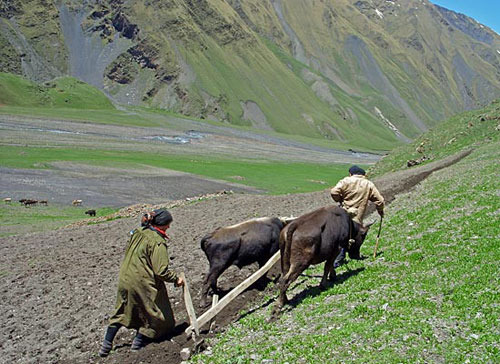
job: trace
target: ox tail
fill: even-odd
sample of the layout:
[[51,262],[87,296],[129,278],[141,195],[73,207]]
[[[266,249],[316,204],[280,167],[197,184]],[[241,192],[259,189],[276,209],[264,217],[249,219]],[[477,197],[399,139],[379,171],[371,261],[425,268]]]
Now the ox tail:
[[210,239],[212,236],[213,235],[209,234],[203,237],[200,242],[200,246],[202,250],[206,255],[207,251],[207,250],[210,244]]
[[291,223],[288,228],[284,230],[284,233],[280,242],[281,264],[282,276],[284,276],[288,273],[290,266],[290,256],[292,241],[293,234],[297,227],[297,224]]

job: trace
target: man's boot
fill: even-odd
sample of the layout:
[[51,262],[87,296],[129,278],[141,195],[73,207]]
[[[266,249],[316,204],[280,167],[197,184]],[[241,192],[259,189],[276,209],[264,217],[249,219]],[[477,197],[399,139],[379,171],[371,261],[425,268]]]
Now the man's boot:
[[115,337],[120,327],[121,326],[110,325],[107,329],[105,336],[98,354],[101,357],[106,357],[110,352],[112,348],[113,344],[114,337]]
[[139,333],[136,333],[138,334],[134,337],[130,350],[132,351],[136,351],[140,350],[145,347],[145,346],[151,342],[151,339]]

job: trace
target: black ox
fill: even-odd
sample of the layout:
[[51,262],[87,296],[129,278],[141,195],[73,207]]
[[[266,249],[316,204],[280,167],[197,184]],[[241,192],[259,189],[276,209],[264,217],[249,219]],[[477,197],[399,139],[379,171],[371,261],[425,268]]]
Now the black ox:
[[[289,224],[281,231],[280,238],[281,265],[282,273],[279,283],[280,294],[277,304],[278,311],[287,301],[286,291],[292,282],[307,268],[311,265],[325,261],[324,271],[320,287],[325,288],[329,281],[333,281],[336,275],[333,265],[335,259],[339,253],[341,248],[348,249],[349,257],[355,259],[360,259],[360,248],[365,238],[371,224],[367,226],[363,226],[353,221],[344,209],[336,206],[327,206],[313,211],[299,217]],[[349,247],[349,238],[355,239]]]
[[229,266],[234,265],[241,269],[241,267],[257,262],[261,268],[279,249],[279,236],[280,232],[286,223],[285,219],[266,217],[249,220],[232,226],[219,228],[203,237],[201,241],[201,248],[206,255],[209,262],[209,271],[205,278],[201,294],[201,299],[200,306],[204,306],[208,304],[208,295],[210,288],[213,293],[217,292],[217,279]]

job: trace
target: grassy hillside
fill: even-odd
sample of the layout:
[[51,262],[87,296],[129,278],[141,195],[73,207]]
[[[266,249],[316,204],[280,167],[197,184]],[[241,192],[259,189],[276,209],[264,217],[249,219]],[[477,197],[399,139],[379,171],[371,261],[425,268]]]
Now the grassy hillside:
[[[417,159],[423,156],[430,157],[425,163],[441,159],[445,157],[467,148],[475,148],[482,145],[498,141],[500,132],[498,127],[500,124],[500,100],[496,100],[483,109],[463,113],[455,116],[439,124],[427,133],[420,136],[413,143],[398,147],[369,170],[370,176],[378,176],[388,172],[396,171],[406,167],[406,162],[411,159]],[[421,146],[420,152],[416,150]]]
[[[274,130],[283,133],[319,138],[333,139],[337,143],[342,143],[381,149],[394,147],[399,144],[391,131],[384,128],[382,124],[372,117],[360,117],[361,121],[356,126],[342,119],[341,115],[334,113],[328,105],[322,102],[310,91],[309,86],[286,67],[272,54],[260,54],[254,51],[244,50],[241,58],[223,50],[211,51],[217,47],[212,47],[206,52],[193,55],[189,60],[191,64],[200,76],[199,88],[211,94],[223,93],[227,99],[227,107],[231,120],[235,123],[241,122],[242,112],[240,100],[256,102],[267,117],[268,122]],[[350,104],[354,104],[356,109],[356,102],[351,100]],[[267,87],[261,87],[267,83]]]
[[[242,318],[225,333],[212,340],[213,349],[211,355],[199,355],[192,360],[198,363],[250,363],[270,359],[275,363],[321,363],[325,362],[394,363],[446,362],[451,363],[494,363],[500,354],[498,318],[500,314],[498,303],[500,287],[500,227],[497,220],[500,207],[498,168],[500,145],[495,129],[490,129],[485,120],[483,132],[490,134],[490,139],[466,136],[452,148],[441,151],[434,149],[435,155],[441,157],[461,148],[474,147],[473,153],[452,167],[435,173],[410,192],[399,196],[387,209],[382,232],[380,253],[376,260],[355,261],[339,269],[337,283],[323,293],[317,288],[322,272],[322,265],[311,268],[297,280],[297,285],[290,290],[289,297],[294,302],[276,323],[267,323],[272,306],[265,304]],[[403,160],[410,157],[405,150],[398,150],[382,163],[379,171],[389,169],[390,160]],[[485,110],[467,115],[488,115],[492,118],[500,117],[499,104],[495,103]],[[365,255],[371,255],[376,234],[372,231],[361,251]],[[426,135],[429,140],[440,140],[438,129]],[[274,302],[275,295],[268,298],[267,303]],[[456,124],[456,131],[460,133],[461,124]]]
[[63,77],[48,81],[41,84],[37,84],[15,75],[7,73],[0,73],[0,104],[12,106],[51,108],[93,109],[110,110],[115,109],[107,97],[99,90],[83,82],[71,77]]
[[[232,7],[224,1],[214,0],[188,5],[194,8],[188,11],[181,1],[173,1],[165,8],[136,4],[127,10],[131,15],[131,21],[136,22],[141,30],[154,35],[144,47],[145,55],[152,52],[161,60],[161,67],[173,68],[167,61],[173,58],[177,63],[175,74],[180,82],[169,85],[159,84],[147,99],[150,105],[168,108],[177,112],[196,117],[221,120],[236,125],[253,126],[258,129],[271,130],[287,134],[330,140],[334,143],[387,151],[400,143],[392,131],[357,98],[350,98],[341,90],[317,72],[296,60],[285,51],[269,41],[258,36],[242,21]],[[256,114],[245,113],[244,103],[251,103],[257,110]],[[306,81],[302,76],[302,70],[307,70],[312,78]],[[130,89],[131,83],[122,85],[121,89]],[[148,70],[140,70],[139,74],[145,77]],[[314,92],[319,83],[322,87],[320,91]],[[150,16],[154,11],[163,16]],[[172,41],[177,35],[182,41]]]
[[64,39],[61,29],[57,10],[54,3],[41,0],[10,0],[0,2],[0,71],[5,72],[11,72],[23,75],[34,81],[45,81],[66,74],[68,70],[68,57]]
[[[337,99],[342,94],[358,100],[375,117],[375,107],[406,136],[415,137],[425,128],[422,121],[428,126],[465,108],[477,107],[482,102],[498,96],[498,81],[495,75],[500,68],[495,44],[499,41],[491,31],[470,20],[457,32],[439,13],[430,2],[424,1],[405,0],[400,3],[384,1],[358,1],[344,0],[316,2],[312,5],[303,1],[273,1],[271,5],[254,0],[240,1],[232,1],[233,6],[259,31],[303,63],[313,68],[334,84],[338,90],[334,94]],[[483,43],[474,41],[470,37],[475,31],[489,40]],[[469,57],[478,53],[482,55]]]

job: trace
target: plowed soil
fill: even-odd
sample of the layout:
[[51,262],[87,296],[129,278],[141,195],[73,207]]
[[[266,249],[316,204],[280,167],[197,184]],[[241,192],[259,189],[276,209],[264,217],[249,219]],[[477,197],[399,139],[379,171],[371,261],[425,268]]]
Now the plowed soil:
[[[0,288],[2,304],[0,310],[0,363],[180,363],[180,349],[193,345],[183,333],[187,320],[180,289],[167,285],[176,318],[178,329],[171,339],[152,344],[137,353],[130,353],[129,348],[134,332],[122,329],[115,342],[117,349],[108,358],[102,359],[96,356],[108,318],[114,307],[118,272],[130,230],[138,226],[139,216],[92,225],[61,229],[55,231],[0,238]],[[201,237],[219,226],[231,225],[254,217],[299,215],[331,203],[327,189],[316,193],[276,196],[240,194],[224,195],[171,209],[175,221],[169,231],[172,241],[169,249],[173,268],[186,273],[198,315],[202,313],[198,306],[199,294],[203,277],[209,265],[199,246]],[[398,193],[406,191],[434,170],[450,165],[467,154],[463,153],[452,158],[412,169],[375,181],[382,193],[390,200]],[[241,311],[250,309],[260,302],[258,288],[254,286],[225,308],[217,318],[218,330],[223,330],[226,325],[238,319]],[[228,291],[256,270],[256,265],[239,270],[233,266],[219,278],[219,288]],[[207,335],[206,327],[202,335]]]

